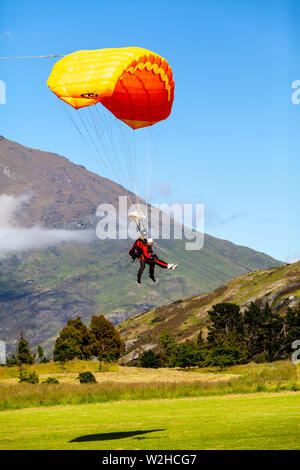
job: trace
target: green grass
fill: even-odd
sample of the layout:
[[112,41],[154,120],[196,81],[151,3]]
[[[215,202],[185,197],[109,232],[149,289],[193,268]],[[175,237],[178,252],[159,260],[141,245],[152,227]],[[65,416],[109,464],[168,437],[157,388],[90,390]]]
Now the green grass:
[[[187,371],[153,370],[104,365],[103,374],[97,372],[98,384],[79,384],[76,377],[79,372],[98,370],[98,364],[90,361],[70,361],[62,374],[59,364],[51,363],[31,366],[28,370],[35,370],[38,374],[64,377],[65,382],[58,385],[42,384],[31,385],[16,382],[17,368],[0,368],[0,450],[33,449],[73,449],[110,450],[119,449],[130,450],[141,449],[146,450],[257,449],[298,449],[300,445],[300,398],[299,367],[288,361],[264,364],[250,364],[234,366],[221,373],[216,368],[194,369]],[[102,377],[111,377],[109,381]]]
[[[64,382],[57,385],[40,383],[35,385],[13,382],[13,379],[0,381],[0,411],[12,409],[19,409],[33,407],[95,403],[104,403],[116,401],[166,399],[254,393],[267,392],[300,391],[299,367],[294,365],[289,361],[282,361],[270,364],[251,364],[229,368],[225,373],[221,373],[216,369],[193,369],[189,371],[182,372],[177,381],[162,380],[164,373],[167,369],[160,369],[159,373],[150,381],[138,381],[134,375],[126,379],[126,368],[119,367],[105,381],[99,377],[99,383],[93,384],[79,384],[74,371],[78,372],[86,370],[94,371],[90,366],[93,363],[81,361],[72,361],[68,366],[71,371],[64,375]],[[51,370],[51,364],[40,365],[42,371],[44,366]],[[31,367],[39,374],[39,365]],[[190,372],[194,373],[193,380],[188,380]],[[146,374],[152,374],[151,370],[147,370]],[[119,380],[121,375],[122,381]]]
[[165,450],[238,449],[299,449],[300,437],[300,393],[264,394],[199,398],[122,402],[28,409],[0,412],[0,450],[31,449],[55,449],[128,450],[145,449]]
[[[75,360],[65,362],[64,369],[59,362],[55,362],[51,361],[43,364],[35,364],[31,366],[25,366],[25,369],[38,374],[66,374],[83,372],[88,371],[95,372],[99,372],[99,361],[87,361],[75,359]],[[0,367],[0,384],[2,379],[15,378],[19,377],[19,369],[16,365],[15,367]],[[120,367],[116,364],[103,362],[100,369],[104,372],[111,371],[118,371]]]

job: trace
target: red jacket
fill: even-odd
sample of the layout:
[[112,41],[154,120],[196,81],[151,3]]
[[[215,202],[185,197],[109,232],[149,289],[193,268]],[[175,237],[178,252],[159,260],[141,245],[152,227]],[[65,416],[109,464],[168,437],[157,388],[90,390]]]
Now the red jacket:
[[151,247],[145,242],[141,239],[137,239],[139,240],[136,240],[128,254],[133,257],[137,258],[143,257],[143,258],[148,260],[152,259],[153,255],[153,252]]

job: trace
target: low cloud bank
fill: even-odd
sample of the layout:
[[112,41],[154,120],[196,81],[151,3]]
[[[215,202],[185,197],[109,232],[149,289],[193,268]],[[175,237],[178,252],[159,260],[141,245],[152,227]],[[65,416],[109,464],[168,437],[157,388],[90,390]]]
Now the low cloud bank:
[[0,195],[0,258],[8,257],[12,253],[43,249],[65,242],[82,243],[88,243],[96,239],[95,230],[75,230],[75,231],[59,229],[46,229],[37,225],[30,228],[22,228],[17,225],[17,220],[16,213],[23,208],[21,207],[30,200],[30,195],[14,196]]

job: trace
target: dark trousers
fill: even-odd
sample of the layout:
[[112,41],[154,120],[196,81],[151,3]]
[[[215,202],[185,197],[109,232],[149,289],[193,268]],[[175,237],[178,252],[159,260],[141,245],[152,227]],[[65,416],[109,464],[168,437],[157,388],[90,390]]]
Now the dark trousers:
[[150,278],[154,279],[154,273],[155,265],[157,265],[164,269],[166,269],[168,265],[169,264],[157,258],[147,261],[142,255],[139,260],[140,262],[140,267],[137,274],[137,279],[139,283],[141,281],[141,277],[145,268],[146,264],[149,265],[149,274]]

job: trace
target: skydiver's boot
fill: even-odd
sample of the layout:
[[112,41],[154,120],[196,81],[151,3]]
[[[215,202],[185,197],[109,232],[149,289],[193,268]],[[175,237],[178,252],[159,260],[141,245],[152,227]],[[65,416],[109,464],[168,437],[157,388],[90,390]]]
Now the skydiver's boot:
[[154,277],[154,276],[150,274],[149,277],[154,283],[157,283],[157,281]]
[[173,264],[168,264],[167,269],[170,269],[175,270],[178,266],[179,265]]

